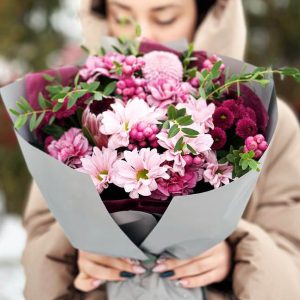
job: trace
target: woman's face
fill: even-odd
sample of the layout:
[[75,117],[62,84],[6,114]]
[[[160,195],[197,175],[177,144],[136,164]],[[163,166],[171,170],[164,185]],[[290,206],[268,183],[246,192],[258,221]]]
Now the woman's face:
[[135,25],[140,24],[142,31],[142,36],[159,42],[164,42],[178,40],[186,37],[190,42],[193,38],[197,20],[197,9],[195,0],[112,0],[107,0],[107,14],[110,34],[114,36],[124,36],[128,38],[131,38],[135,36]]

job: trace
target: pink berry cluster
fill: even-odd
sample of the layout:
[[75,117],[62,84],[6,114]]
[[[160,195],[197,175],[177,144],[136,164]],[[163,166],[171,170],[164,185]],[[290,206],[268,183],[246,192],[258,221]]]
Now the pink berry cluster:
[[267,149],[268,148],[268,144],[265,139],[265,137],[261,134],[257,134],[259,135],[251,136],[250,136],[245,140],[244,153],[246,153],[252,150],[255,154],[255,159],[259,159]]
[[153,148],[157,148],[159,146],[157,136],[156,136],[159,132],[159,127],[155,124],[148,124],[145,122],[140,122],[133,126],[132,128],[129,135],[130,135],[130,144],[128,145],[128,149],[132,151],[136,148],[145,148],[149,146]]
[[205,159],[199,155],[200,156],[193,156],[189,154],[188,155],[184,155],[183,158],[186,163],[186,165],[187,167],[192,166],[199,166],[203,165],[203,164],[205,161]]
[[126,77],[131,77],[135,72],[139,71],[144,67],[145,63],[142,57],[136,57],[132,55],[128,55],[130,56],[126,56],[122,63],[122,75]]
[[123,101],[127,101],[132,98],[137,97],[141,99],[146,100],[146,94],[144,90],[144,89],[147,84],[146,80],[142,78],[141,78],[129,77],[131,78],[126,78],[122,79],[117,82],[117,91],[116,89],[117,94],[122,95],[122,97]]
[[[221,61],[221,57],[220,59],[217,55],[212,55],[212,56],[208,58],[205,60],[204,61],[202,66],[202,70],[205,69],[209,71],[211,71],[215,63],[218,63],[216,62]],[[225,69],[225,65],[223,64],[222,63],[220,70],[223,71]]]

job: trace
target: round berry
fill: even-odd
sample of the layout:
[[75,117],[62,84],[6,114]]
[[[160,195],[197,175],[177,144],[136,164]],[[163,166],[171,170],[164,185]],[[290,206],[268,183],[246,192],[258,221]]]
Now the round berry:
[[266,141],[262,141],[258,146],[258,149],[264,152],[265,151],[266,151],[268,147],[268,143]]
[[254,139],[258,144],[259,144],[264,141],[265,141],[265,139],[263,135],[261,134],[259,134],[255,136]]
[[192,165],[193,161],[193,157],[190,155],[186,155],[184,156],[183,157],[184,161],[185,160],[187,166],[188,166]]

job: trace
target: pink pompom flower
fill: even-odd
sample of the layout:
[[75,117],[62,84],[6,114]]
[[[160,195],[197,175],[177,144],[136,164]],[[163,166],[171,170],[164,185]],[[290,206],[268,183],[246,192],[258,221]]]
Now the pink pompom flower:
[[135,199],[139,197],[139,195],[144,196],[150,196],[152,191],[156,190],[158,186],[156,180],[160,178],[169,179],[170,176],[167,174],[168,166],[161,166],[165,161],[164,157],[158,153],[156,149],[143,148],[139,151],[136,149],[132,151],[125,151],[124,156],[125,160],[119,160],[114,164],[113,171],[113,180],[114,184],[122,188],[124,188],[131,198]]
[[145,64],[142,70],[145,79],[150,82],[157,80],[157,78],[162,79],[167,81],[172,80],[176,82],[181,82],[183,78],[183,67],[181,62],[175,54],[163,51],[152,51],[147,54],[143,57]]
[[80,159],[86,156],[91,154],[92,148],[89,144],[87,139],[83,135],[81,130],[77,128],[72,128],[65,132],[59,140],[54,140],[48,145],[47,150],[50,155],[58,160],[71,167],[76,168],[81,167],[81,161]]
[[91,176],[93,182],[96,187],[98,192],[100,193],[110,185],[111,181],[112,171],[114,163],[117,161],[117,151],[105,148],[104,147],[101,151],[98,147],[94,147],[92,156],[88,156],[81,159],[82,164],[82,168],[78,169],[78,171],[85,173]]

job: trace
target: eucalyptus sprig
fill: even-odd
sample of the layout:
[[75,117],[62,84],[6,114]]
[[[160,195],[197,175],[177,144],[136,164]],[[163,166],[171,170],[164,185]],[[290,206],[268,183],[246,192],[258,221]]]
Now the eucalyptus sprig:
[[262,67],[257,68],[252,72],[239,74],[235,74],[228,78],[226,78],[224,84],[221,85],[214,82],[215,79],[221,76],[222,72],[221,67],[222,65],[222,61],[217,61],[214,65],[211,71],[205,70],[201,72],[196,72],[200,82],[199,93],[201,97],[205,99],[212,100],[220,98],[220,96],[232,86],[236,85],[239,92],[239,84],[245,83],[249,83],[254,82],[260,84],[261,86],[265,86],[270,83],[270,79],[266,76],[277,74],[283,79],[287,77],[291,77],[296,80],[296,82],[300,83],[300,70],[296,68],[290,68],[286,67],[278,69],[273,69],[270,67],[266,68]]
[[[96,81],[91,83],[79,82],[79,75],[77,75],[74,81],[74,87],[64,86],[60,84],[49,85],[45,88],[48,93],[47,99],[41,92],[39,95],[39,103],[40,109],[34,109],[29,102],[29,101],[22,97],[16,103],[18,110],[14,109],[10,109],[10,112],[17,117],[14,123],[14,127],[18,129],[22,128],[28,120],[30,120],[29,127],[30,131],[37,129],[44,119],[47,113],[54,113],[47,124],[51,125],[55,120],[55,113],[59,112],[63,108],[65,103],[67,103],[67,110],[72,109],[79,99],[89,93],[91,101],[99,101],[113,93],[116,88],[116,82],[112,81],[104,87],[101,86],[100,82]],[[49,76],[47,81],[53,81]]]

